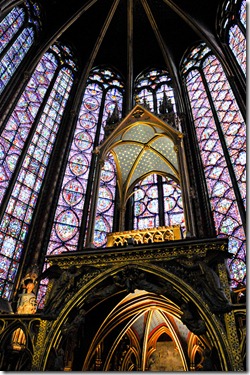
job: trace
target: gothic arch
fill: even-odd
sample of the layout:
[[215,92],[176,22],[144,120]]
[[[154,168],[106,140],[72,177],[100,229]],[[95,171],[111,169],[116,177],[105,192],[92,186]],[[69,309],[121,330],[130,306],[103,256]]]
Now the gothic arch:
[[[72,298],[69,299],[56,320],[47,323],[47,329],[43,329],[43,346],[40,352],[40,359],[44,364],[44,370],[47,369],[49,356],[52,349],[58,351],[63,343],[63,329],[67,323],[74,320],[77,316],[72,317],[73,312],[80,311],[84,309],[86,313],[86,325],[87,321],[88,311],[93,311],[98,306],[99,311],[104,306],[103,303],[110,306],[111,325],[104,320],[105,324],[98,327],[93,331],[90,345],[86,354],[87,358],[91,356],[94,351],[98,352],[105,337],[113,328],[118,326],[121,321],[125,321],[127,317],[137,314],[148,306],[148,301],[158,308],[162,313],[173,315],[180,323],[183,315],[182,306],[183,303],[192,304],[192,313],[196,314],[193,321],[198,322],[203,321],[206,328],[197,335],[203,349],[214,350],[219,361],[221,371],[230,371],[233,367],[230,349],[225,338],[225,333],[220,320],[218,316],[211,312],[208,306],[197,292],[189,285],[186,282],[165,269],[166,264],[157,265],[153,264],[143,264],[139,262],[133,262],[126,265],[114,266],[101,270],[87,279],[83,277],[80,284],[82,284]],[[116,316],[116,309],[114,299],[120,301],[116,305],[130,292],[132,292],[133,288],[146,290],[145,304],[141,301],[142,305],[138,306],[138,301],[135,296],[133,303],[130,301],[123,306],[127,312],[121,315],[121,312],[117,306],[119,314]],[[119,277],[119,282],[125,281],[124,286],[116,287],[113,281],[115,277]],[[121,275],[128,275],[128,279],[122,280]],[[143,275],[142,279],[138,283],[138,275]],[[186,354],[186,361],[192,360]],[[85,366],[89,367],[90,363],[85,362]],[[81,339],[84,341],[84,334]],[[84,370],[91,370],[85,367]],[[44,335],[45,330],[48,334]],[[191,331],[189,336],[192,336]]]

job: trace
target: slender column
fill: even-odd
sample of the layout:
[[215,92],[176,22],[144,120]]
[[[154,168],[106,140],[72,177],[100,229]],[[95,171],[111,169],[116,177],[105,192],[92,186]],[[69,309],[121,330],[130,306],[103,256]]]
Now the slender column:
[[122,199],[119,209],[119,231],[124,231],[125,229],[125,216],[126,208],[123,200]]
[[145,326],[144,336],[143,339],[142,355],[141,364],[141,371],[148,371],[148,368],[146,368],[147,354],[148,345],[148,341],[150,325],[152,318],[153,312],[151,309],[148,314]]
[[[78,97],[76,97],[79,106],[79,95],[81,98],[82,93],[85,88],[88,77],[91,69],[102,42],[116,10],[120,0],[115,0],[106,19],[102,29],[98,37],[94,47],[90,56],[86,64],[81,77],[79,86],[78,91]],[[96,207],[92,206],[97,204],[98,195],[96,196],[99,190],[100,176],[101,170],[99,170],[100,167],[97,159],[97,166],[98,170],[95,174],[94,181],[93,191],[96,198],[93,197],[91,202],[90,215],[87,234],[86,239],[86,245],[88,248],[92,242],[93,244],[94,230],[94,226],[95,216],[93,218],[93,209],[95,209],[96,214]],[[90,164],[95,165],[95,161]],[[82,246],[82,241],[79,245]],[[98,181],[98,186],[97,184]]]
[[126,115],[131,109],[132,111],[133,103],[133,0],[128,0],[127,19],[127,31],[128,29],[127,36],[127,81],[126,100]]
[[100,158],[100,155],[97,148],[97,150],[94,150],[95,156],[96,158],[97,156],[96,169],[95,176],[93,186],[93,190],[92,188],[93,193],[92,197],[90,210],[88,223],[88,227],[86,241],[86,247],[93,247],[95,222],[97,209],[97,205],[99,192],[100,179],[101,175],[101,169],[104,164],[104,160]]
[[185,215],[186,232],[187,234],[191,234],[191,236],[196,236],[195,227],[195,223],[192,205],[191,198],[191,190],[188,170],[186,162],[185,152],[183,148],[183,143],[182,139],[180,139],[179,144],[176,148],[178,160],[178,162],[180,170],[180,182],[182,193],[183,201],[184,217]]

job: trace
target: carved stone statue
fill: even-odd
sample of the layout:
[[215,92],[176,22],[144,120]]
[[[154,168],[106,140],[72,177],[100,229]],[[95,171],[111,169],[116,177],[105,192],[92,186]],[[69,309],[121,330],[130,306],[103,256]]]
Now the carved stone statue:
[[[78,334],[79,327],[84,325],[86,312],[84,309],[81,309],[72,322],[64,324],[62,328],[62,335],[67,337],[67,340],[71,342],[75,342],[76,336],[77,332]],[[82,333],[83,335],[83,330]]]
[[65,364],[70,367],[72,365],[74,357],[74,352],[75,348],[79,345],[80,340],[84,335],[84,328],[86,311],[83,309],[81,309],[72,322],[64,324],[61,331],[62,333],[63,338],[66,342],[65,347]]
[[232,306],[227,298],[223,289],[221,285],[219,276],[217,274],[211,267],[207,265],[205,261],[196,257],[197,258],[193,258],[191,265],[183,259],[179,259],[177,260],[183,267],[195,270],[199,270],[199,276],[197,279],[197,286],[200,287],[202,292],[209,302],[209,305],[212,312],[216,312],[223,313],[228,312],[232,310]]
[[139,289],[158,294],[163,294],[169,291],[170,286],[169,283],[163,286],[161,285],[157,285],[152,283],[146,279],[146,274],[133,266],[126,266],[125,268],[113,276],[113,283],[101,289],[100,288],[92,290],[86,298],[86,303],[94,302],[92,301],[106,298],[111,295],[120,290],[125,290],[129,293],[134,293],[135,289]]
[[202,276],[200,280],[203,287],[203,291],[210,302],[211,303],[210,307],[213,312],[228,312],[232,310],[232,306],[228,300],[222,287],[220,281],[219,277],[214,270],[210,267],[203,261],[199,261],[199,265],[201,272]]
[[200,319],[195,319],[192,313],[189,308],[188,304],[184,303],[181,305],[181,309],[183,314],[181,317],[181,320],[187,327],[190,331],[197,335],[201,335],[205,333],[206,331],[206,327],[204,321]]
[[[34,287],[35,289],[35,284],[33,279],[28,279],[24,280],[24,289],[25,289],[23,293],[19,295],[19,298],[17,304],[17,309],[16,313],[19,314],[35,314],[37,309],[37,303],[36,296],[33,292]],[[26,343],[26,336],[24,332],[21,328],[17,328],[13,333],[12,338],[12,348],[18,350],[19,350],[25,347]]]
[[166,291],[164,287],[155,285],[147,280],[146,277],[145,273],[134,267],[127,266],[126,268],[121,271],[121,273],[119,273],[113,277],[114,282],[118,287],[126,289],[128,293],[132,293],[137,289],[141,289],[150,292],[158,294],[162,294]]
[[20,314],[36,314],[37,304],[36,296],[33,292],[33,291],[35,287],[34,281],[32,279],[28,279],[24,281],[25,288],[25,292],[19,295],[19,298],[17,304],[17,313]]
[[61,347],[56,354],[56,357],[54,361],[54,365],[53,370],[56,371],[64,371],[64,351]]
[[74,265],[66,269],[61,269],[59,266],[55,265],[47,269],[38,279],[43,279],[48,277],[50,279],[54,279],[53,285],[48,299],[46,302],[44,313],[52,313],[56,314],[60,308],[64,306],[65,302],[65,299],[67,295],[75,290],[78,281],[84,274],[98,270],[96,267],[88,266],[83,266],[78,268]]

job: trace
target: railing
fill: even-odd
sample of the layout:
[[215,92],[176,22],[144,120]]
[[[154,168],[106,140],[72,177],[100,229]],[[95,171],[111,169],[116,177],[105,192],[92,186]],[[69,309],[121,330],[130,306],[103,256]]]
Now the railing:
[[149,228],[140,230],[135,230],[119,232],[107,233],[107,247],[122,247],[130,245],[138,245],[162,242],[176,240],[180,240],[182,237],[181,233],[181,229],[179,225],[172,226],[165,226],[153,228]]

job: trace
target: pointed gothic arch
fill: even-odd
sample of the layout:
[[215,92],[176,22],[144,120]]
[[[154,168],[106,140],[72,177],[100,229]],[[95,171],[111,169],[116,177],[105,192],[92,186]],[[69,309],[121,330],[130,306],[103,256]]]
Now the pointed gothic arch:
[[[121,265],[116,265],[96,271],[79,283],[79,288],[70,299],[66,299],[65,305],[59,314],[62,317],[51,322],[46,321],[47,329],[43,327],[43,336],[46,330],[46,337],[43,337],[43,345],[40,349],[40,357],[45,371],[49,360],[49,352],[57,351],[62,347],[65,351],[63,329],[72,319],[71,315],[73,310],[80,312],[84,310],[84,323],[88,328],[84,328],[84,333],[79,336],[83,343],[78,346],[83,347],[88,334],[88,351],[82,354],[85,359],[82,370],[88,372],[99,357],[101,369],[107,370],[111,359],[105,362],[107,351],[107,345],[110,345],[111,354],[115,350],[111,348],[112,344],[103,343],[118,325],[121,333],[120,323],[124,322],[123,334],[119,333],[120,340],[126,330],[130,328],[136,320],[136,316],[146,311],[159,310],[164,316],[169,314],[182,325],[184,320],[185,309],[183,305],[190,304],[192,313],[195,314],[195,319],[189,321],[187,329],[190,333],[185,336],[191,340],[194,334],[200,343],[199,352],[206,349],[214,352],[219,363],[216,369],[220,371],[229,371],[233,366],[230,349],[224,335],[220,320],[215,315],[194,288],[185,281],[168,270],[167,262],[156,264],[144,263],[139,261]],[[99,311],[105,306],[109,306],[107,318],[98,322],[98,326],[93,328],[92,333],[88,323],[88,312]],[[181,345],[178,338],[178,327],[173,322],[171,327],[177,346]],[[188,356],[188,352],[183,352],[182,355],[186,370],[192,360]],[[133,290],[144,290],[142,294],[133,293]],[[79,323],[78,330],[74,331],[74,335],[78,334],[81,327]],[[106,347],[105,356],[103,353],[104,347]],[[115,279],[118,285],[113,284]],[[196,324],[196,329],[192,324]],[[70,364],[65,363],[66,367]]]

